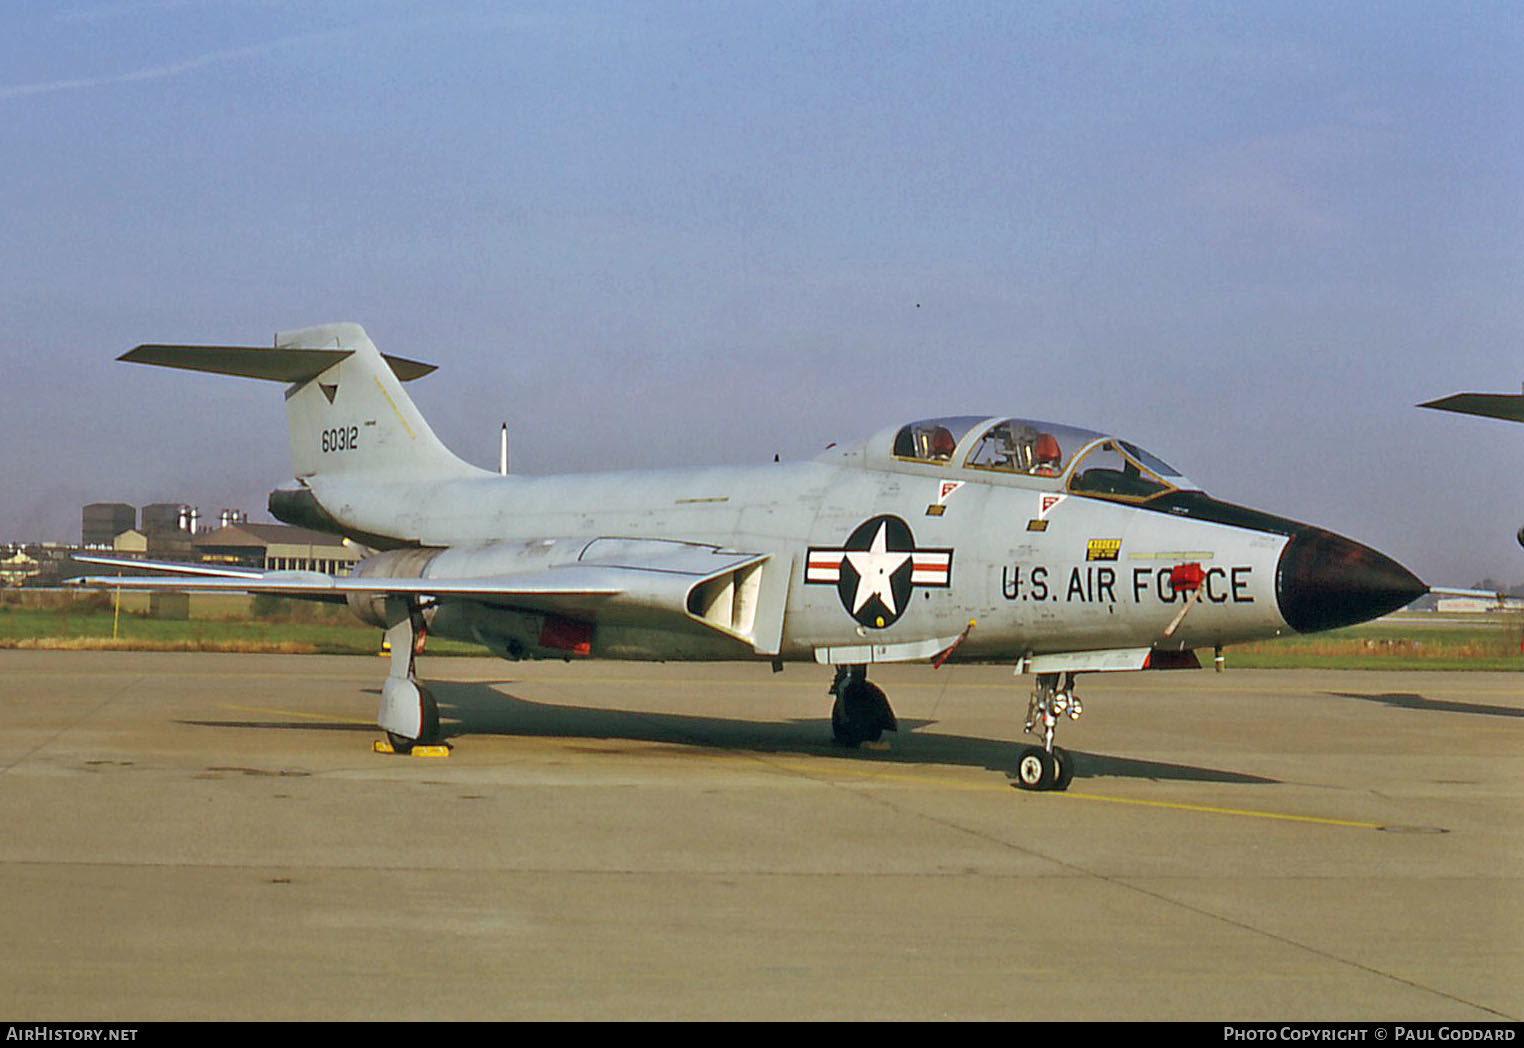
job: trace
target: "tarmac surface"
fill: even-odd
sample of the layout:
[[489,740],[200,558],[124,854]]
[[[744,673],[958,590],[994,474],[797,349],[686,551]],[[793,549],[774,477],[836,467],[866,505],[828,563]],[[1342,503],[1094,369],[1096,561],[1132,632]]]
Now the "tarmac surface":
[[447,759],[372,754],[381,658],[0,651],[0,1021],[131,1021],[166,1019],[916,1019],[1491,1020],[1524,1018],[1524,680],[1520,674],[1278,671],[1100,674],[1081,678],[1086,715],[1060,728],[1060,742],[1080,756],[1070,792],[1034,794],[1012,788],[1010,774],[1030,683],[999,667],[876,667],[902,724],[887,749],[848,751],[830,745],[826,667],[527,663],[424,656],[419,671],[433,686],[454,751]]

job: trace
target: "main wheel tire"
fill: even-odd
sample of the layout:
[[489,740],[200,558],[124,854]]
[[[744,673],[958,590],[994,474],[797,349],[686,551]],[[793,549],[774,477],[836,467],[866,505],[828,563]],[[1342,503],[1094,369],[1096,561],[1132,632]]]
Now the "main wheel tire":
[[436,745],[443,740],[437,703],[430,690],[420,683],[418,687],[420,695],[421,711],[421,732],[415,743],[421,745]]
[[416,681],[420,711],[420,725],[418,738],[412,738],[390,731],[386,731],[387,739],[396,754],[409,755],[415,746],[424,745],[436,745],[443,740],[437,703],[430,690]]
[[843,703],[839,695],[833,706],[831,718],[833,741],[838,745],[848,748],[856,748],[863,740],[857,734],[843,707]]
[[1021,751],[1016,766],[1016,784],[1022,789],[1035,791],[1053,789],[1057,776],[1057,766],[1052,755],[1042,748],[1029,745]]
[[853,749],[864,742],[879,741],[884,730],[894,730],[897,725],[884,692],[866,679],[859,679],[843,687],[837,696],[832,713],[833,738],[840,745]]

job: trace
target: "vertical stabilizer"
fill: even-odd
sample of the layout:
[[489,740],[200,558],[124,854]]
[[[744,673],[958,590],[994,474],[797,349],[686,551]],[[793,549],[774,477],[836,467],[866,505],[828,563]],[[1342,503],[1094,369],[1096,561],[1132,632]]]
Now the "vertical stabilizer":
[[315,375],[293,384],[287,391],[286,404],[293,472],[298,479],[371,471],[391,478],[424,475],[440,479],[479,472],[445,448],[404,390],[397,374],[357,323],[337,323],[276,334],[275,350],[319,350],[333,353],[333,363]]

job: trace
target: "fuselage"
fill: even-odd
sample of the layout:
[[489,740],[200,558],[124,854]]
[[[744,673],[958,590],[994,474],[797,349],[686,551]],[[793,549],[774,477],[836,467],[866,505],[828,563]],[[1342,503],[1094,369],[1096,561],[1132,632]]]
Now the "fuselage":
[[[1215,501],[1198,490],[1170,488],[1141,499],[1078,492],[1077,453],[1051,476],[966,466],[966,454],[928,462],[903,453],[903,432],[887,431],[862,444],[801,463],[532,477],[480,473],[443,480],[401,476],[378,485],[374,477],[313,477],[310,494],[344,531],[393,546],[435,551],[423,575],[508,574],[568,562],[595,539],[673,540],[766,556],[760,618],[781,620],[745,636],[707,628],[701,614],[661,622],[588,605],[566,615],[581,626],[578,654],[657,659],[773,658],[845,663],[928,658],[957,640],[954,658],[984,660],[1147,647],[1166,652],[1211,647],[1361,621],[1405,604],[1423,592],[1423,584],[1387,557],[1320,529]],[[514,656],[564,656],[556,637],[547,645],[544,617],[502,601],[487,606],[458,601],[435,610],[434,631],[467,637]]]

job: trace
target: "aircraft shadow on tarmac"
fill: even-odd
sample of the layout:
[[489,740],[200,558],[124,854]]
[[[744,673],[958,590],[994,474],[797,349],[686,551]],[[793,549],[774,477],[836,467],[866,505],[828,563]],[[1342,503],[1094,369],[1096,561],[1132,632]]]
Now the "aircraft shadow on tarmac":
[[[493,735],[660,743],[690,748],[742,753],[851,753],[832,743],[829,717],[785,720],[755,720],[550,704],[522,698],[502,689],[513,681],[448,682],[430,681],[427,685],[437,701],[445,739],[457,743],[464,738]],[[885,736],[890,748],[859,750],[864,760],[880,764],[977,766],[1012,776],[1017,745],[1010,740],[918,732],[936,721],[899,718],[900,730]],[[1271,784],[1280,780],[1222,770],[1156,762],[1070,749],[1076,765],[1075,780],[1110,777],[1165,781]],[[375,725],[341,721],[299,720],[197,720],[178,721],[189,726],[238,729],[324,731],[376,734]],[[379,689],[367,688],[366,693],[379,694]]]
[[296,730],[352,733],[374,735],[377,731],[376,725],[351,722],[325,722],[317,720],[238,720],[180,719],[174,723],[194,727],[272,730]]
[[[768,753],[851,753],[832,743],[829,717],[782,720],[764,720],[583,707],[540,702],[519,697],[501,686],[513,682],[433,682],[429,685],[438,703],[446,735],[453,739],[478,735],[538,736],[625,740],[635,743],[660,743],[722,751]],[[884,735],[890,748],[859,750],[864,759],[879,763],[928,764],[979,767],[1012,775],[1016,745],[1010,740],[917,731],[936,721],[899,718],[900,731]],[[1277,780],[1224,771],[1071,750],[1076,759],[1076,779],[1107,777],[1218,782],[1269,783]]]
[[1415,693],[1378,693],[1374,694],[1329,692],[1331,696],[1377,703],[1396,708],[1427,712],[1441,712],[1515,718],[1524,717],[1524,708],[1509,707],[1475,703],[1434,700]]

